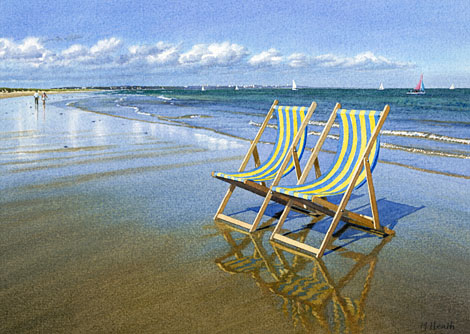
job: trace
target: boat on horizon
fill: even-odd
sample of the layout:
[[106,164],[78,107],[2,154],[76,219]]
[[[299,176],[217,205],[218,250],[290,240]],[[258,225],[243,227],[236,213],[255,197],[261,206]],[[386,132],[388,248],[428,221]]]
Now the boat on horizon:
[[453,85],[453,82],[449,88],[450,90],[454,90],[455,88],[454,84]]
[[236,84],[235,89],[235,90],[239,90],[239,88]]
[[425,90],[423,80],[423,74],[421,74],[420,79],[416,87],[413,89],[407,92],[408,95],[423,95],[425,94]]
[[292,89],[293,91],[297,90],[297,86],[294,79],[293,81],[292,79]]
[[201,91],[205,91],[205,87],[203,86],[201,86]]
[[384,90],[384,87],[382,82],[381,82],[379,87],[378,90]]

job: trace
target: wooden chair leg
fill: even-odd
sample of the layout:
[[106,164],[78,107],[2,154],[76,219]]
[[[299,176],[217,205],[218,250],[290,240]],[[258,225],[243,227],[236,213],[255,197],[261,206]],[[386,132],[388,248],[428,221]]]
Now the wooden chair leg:
[[366,174],[366,177],[368,188],[369,197],[371,208],[373,220],[375,230],[380,230],[381,228],[378,212],[377,204],[376,200],[375,191],[373,184],[371,169],[370,167],[369,160],[366,159],[364,162]]
[[322,257],[327,247],[330,242],[336,228],[341,219],[346,207],[349,200],[358,176],[359,174],[359,167],[357,167],[353,177],[342,199],[331,224],[324,239],[323,240],[316,257],[320,258]]
[[[255,164],[255,167],[259,167],[261,164],[258,151],[257,148],[256,144],[253,150],[253,156]],[[266,186],[266,181],[265,183],[264,181],[260,183],[264,186]]]
[[298,181],[301,178],[302,174],[302,173],[298,156],[297,151],[294,147],[293,156],[293,157],[295,168],[297,179]]
[[271,192],[269,192],[266,196],[264,200],[252,225],[249,231],[252,232],[254,232],[257,228],[262,219],[262,218],[267,207],[270,201],[272,196]]
[[318,252],[317,254],[317,258],[321,258],[323,255],[329,243],[338,224],[341,219],[343,209],[341,208],[342,209],[338,209],[337,213],[336,213],[330,226],[322,242]]
[[235,188],[235,185],[230,185],[230,186],[223,199],[214,217],[214,219],[217,219],[218,215],[222,213],[224,210]]
[[270,240],[273,240],[275,235],[279,233],[290,211],[294,201],[290,200],[289,201],[285,207],[285,208],[280,218],[270,237]]

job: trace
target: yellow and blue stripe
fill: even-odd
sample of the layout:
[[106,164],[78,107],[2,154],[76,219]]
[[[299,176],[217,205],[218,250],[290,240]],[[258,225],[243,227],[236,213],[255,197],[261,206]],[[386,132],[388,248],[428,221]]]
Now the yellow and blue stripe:
[[263,264],[262,258],[255,258],[251,256],[249,257],[243,257],[239,259],[235,259],[224,263],[220,263],[224,270],[233,273],[247,273],[252,272],[260,268]]
[[332,288],[325,280],[314,277],[304,277],[296,275],[292,277],[289,277],[284,281],[282,283],[278,283],[276,291],[277,293],[302,301],[315,303],[321,295],[330,291]]
[[[314,197],[322,197],[340,194],[345,192],[353,177],[353,171],[360,162],[360,158],[363,154],[380,117],[380,112],[373,110],[368,111],[364,110],[348,110],[342,109],[337,111],[337,118],[339,118],[340,128],[340,136],[336,155],[329,169],[319,178],[311,182],[300,185],[280,187],[274,187],[273,191],[296,197],[310,200]],[[380,145],[379,136],[370,152],[369,159],[372,171],[375,167],[378,159]],[[359,188],[366,180],[366,174],[364,166],[354,188]]]
[[[306,107],[288,106],[279,106],[276,108],[278,121],[278,129],[277,138],[273,150],[267,159],[258,167],[248,171],[236,173],[231,173],[215,172],[214,175],[216,176],[239,181],[251,180],[257,182],[268,181],[274,179],[287,155],[288,151],[300,129],[301,125],[305,118],[307,109]],[[306,145],[307,137],[307,127],[306,127],[296,147],[299,160],[302,156]],[[283,173],[284,176],[290,173],[295,167],[292,157]]]

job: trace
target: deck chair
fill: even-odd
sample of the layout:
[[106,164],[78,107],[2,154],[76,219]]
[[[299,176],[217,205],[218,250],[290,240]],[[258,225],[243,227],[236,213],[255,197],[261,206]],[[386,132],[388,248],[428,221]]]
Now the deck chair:
[[[277,186],[273,187],[273,197],[280,195],[289,197],[289,200],[270,238],[289,244],[315,254],[318,258],[322,257],[340,220],[360,227],[371,233],[382,235],[394,234],[394,231],[380,225],[372,177],[372,172],[376,165],[378,159],[380,144],[379,133],[388,114],[390,109],[387,104],[382,112],[361,110],[345,110],[337,103],[306,165],[297,185],[281,187]],[[319,248],[295,241],[279,233],[293,204],[302,205],[307,209],[319,211],[334,217]],[[336,156],[329,169],[321,176],[310,182],[304,183],[306,177],[313,165],[318,166],[318,154],[337,116],[339,117],[340,133]],[[358,188],[367,182],[372,213],[372,217],[359,214],[346,210],[346,206],[353,190]],[[330,202],[324,197],[339,194],[344,194],[338,206]]]
[[[278,184],[281,178],[287,176],[292,170],[296,170],[297,180],[301,175],[301,169],[299,161],[302,156],[306,146],[307,136],[307,125],[316,107],[316,103],[313,101],[309,108],[303,107],[277,106],[279,101],[275,100],[242,162],[238,172],[232,173],[216,172],[212,172],[212,176],[231,184],[222,201],[213,219],[219,219],[247,228],[251,233],[257,228],[270,201],[271,195],[271,189]],[[236,187],[242,188],[264,197],[266,197],[253,223],[251,224],[223,214],[223,212],[232,194]],[[272,151],[268,158],[262,164],[260,162],[257,145],[273,114],[277,110],[278,128],[277,138]],[[255,168],[244,172],[244,170],[250,159],[252,154],[255,162]],[[287,204],[288,198],[281,196],[277,196],[277,201],[283,204]],[[271,186],[267,188],[266,181],[271,181]]]

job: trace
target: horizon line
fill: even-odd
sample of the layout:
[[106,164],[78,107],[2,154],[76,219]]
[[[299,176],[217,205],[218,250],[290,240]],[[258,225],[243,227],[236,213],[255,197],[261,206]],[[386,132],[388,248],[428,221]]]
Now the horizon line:
[[[0,86],[0,90],[4,89],[11,90],[25,90],[48,89],[107,89],[111,90],[122,89],[130,89],[137,90],[175,88],[190,89],[204,87],[211,89],[216,89],[233,88],[237,85],[239,89],[260,89],[264,88],[285,89],[291,89],[291,85],[280,85],[244,84],[218,85],[206,84],[176,85],[166,85],[162,84],[156,85],[137,85],[139,84],[129,85],[126,84],[122,85],[97,85],[91,86],[85,85],[77,86],[60,86],[45,88],[47,87],[14,87]],[[351,87],[329,86],[297,86],[297,89],[343,89],[378,90],[378,88],[368,87]],[[413,89],[409,87],[388,87],[383,90],[408,89]],[[426,87],[426,90],[439,89],[449,89],[449,87]],[[455,89],[469,89],[470,87],[455,87]]]

